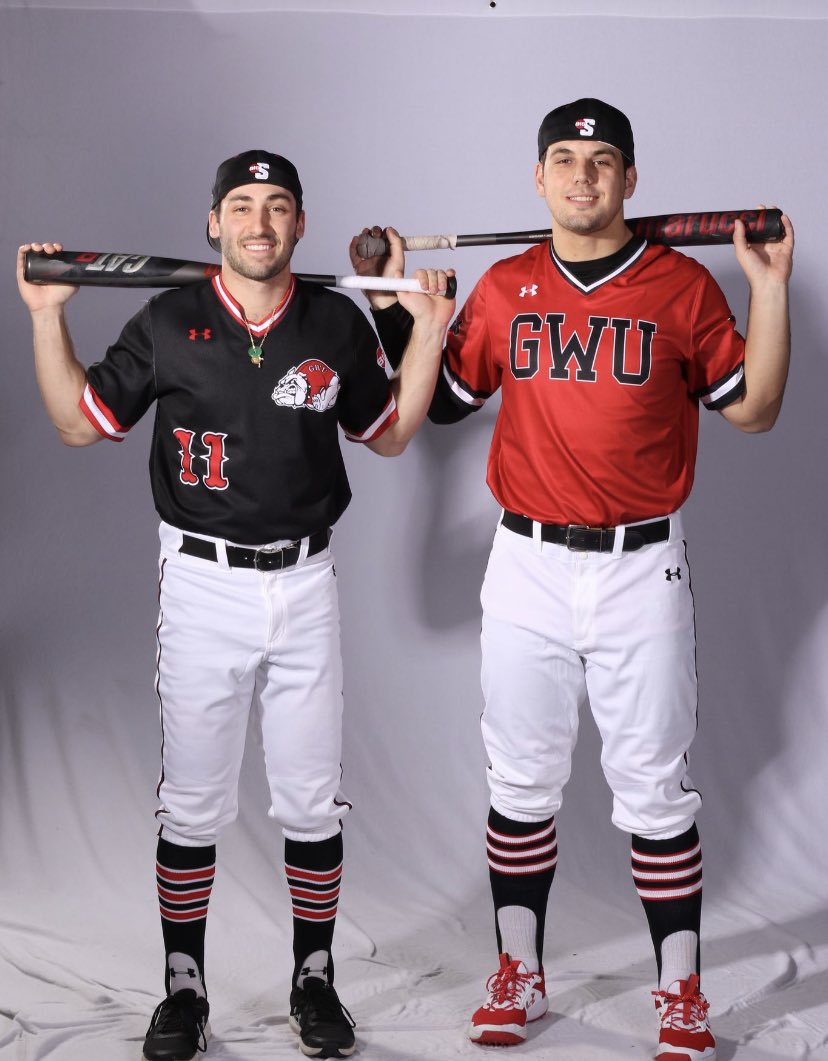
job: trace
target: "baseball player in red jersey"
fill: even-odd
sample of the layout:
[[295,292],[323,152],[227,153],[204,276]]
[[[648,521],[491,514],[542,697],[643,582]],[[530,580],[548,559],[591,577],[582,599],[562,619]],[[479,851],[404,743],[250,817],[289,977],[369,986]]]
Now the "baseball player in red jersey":
[[[711,1061],[717,1053],[700,987],[699,941],[703,861],[695,819],[701,800],[687,773],[687,755],[697,724],[694,612],[681,510],[693,484],[700,402],[746,432],[770,430],[781,406],[789,359],[788,283],[793,253],[793,226],[784,218],[785,238],[776,245],[749,245],[739,221],[734,237],[736,255],[751,288],[747,341],[737,332],[724,296],[708,272],[689,257],[631,236],[622,209],[637,185],[632,128],[622,112],[596,99],[581,99],[548,113],[539,129],[536,187],[552,214],[553,240],[494,265],[480,280],[450,329],[430,419],[450,423],[478,409],[500,388],[502,399],[489,455],[487,482],[502,508],[482,591],[482,677],[485,705],[482,721],[491,797],[487,845],[500,965],[487,981],[488,996],[472,1017],[468,1035],[478,1044],[519,1044],[548,1007],[543,964],[544,917],[557,859],[555,819],[569,775],[580,703],[588,700],[603,740],[602,767],[613,794],[613,822],[632,837],[632,876],[648,920],[656,955],[660,1061]],[[408,315],[389,296],[371,295],[376,323],[393,362],[408,331]],[[402,266],[402,244],[390,229],[391,258],[360,261],[353,238],[351,258],[364,273]]]
[[273,815],[284,831],[285,870],[293,907],[294,963],[289,1021],[306,1056],[346,1057],[356,1049],[352,1023],[333,986],[331,946],[342,872],[341,820],[351,807],[340,791],[342,688],[339,611],[329,532],[351,500],[338,431],[384,455],[400,454],[428,410],[450,313],[445,272],[417,271],[424,292],[401,299],[416,320],[400,372],[389,382],[375,334],[362,313],[343,295],[295,279],[290,260],[305,224],[300,179],[291,161],[267,151],[249,151],[221,163],[214,186],[207,235],[222,253],[221,273],[209,281],[157,295],[134,316],[102,360],[85,370],[74,354],[62,310],[74,287],[33,285],[23,280],[24,251],[61,249],[59,244],[28,244],[19,250],[17,282],[32,316],[37,376],[47,410],[64,443],[81,447],[105,438],[120,442],[154,403],[156,409],[149,470],[161,527],[157,682],[163,737],[158,817],[157,884],[166,957],[166,995],[153,1016],[142,1050],[145,1061],[185,1061],[206,1048],[209,1031],[204,966],[204,935],[220,830],[236,817],[238,781],[250,709],[258,706]]

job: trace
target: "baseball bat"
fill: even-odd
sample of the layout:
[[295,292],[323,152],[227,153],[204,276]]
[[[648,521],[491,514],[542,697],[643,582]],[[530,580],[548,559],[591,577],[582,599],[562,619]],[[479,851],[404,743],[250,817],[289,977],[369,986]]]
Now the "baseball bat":
[[[716,245],[732,242],[735,219],[740,219],[745,223],[748,241],[753,242],[773,242],[783,238],[782,211],[774,208],[746,210],[677,213],[626,219],[626,223],[636,236],[643,237],[650,242],[674,247]],[[402,237],[405,249],[409,251],[459,248],[463,247],[506,244],[530,244],[543,242],[552,236],[552,229],[545,230],[474,234],[411,236]],[[367,258],[386,253],[385,239],[365,235],[356,246],[360,257]]]
[[[24,278],[30,282],[44,284],[62,283],[83,286],[145,288],[179,287],[214,277],[222,268],[217,264],[146,255],[106,252],[75,252],[66,250],[50,254],[40,251],[27,251],[24,257]],[[298,279],[318,285],[349,289],[421,292],[420,283],[414,278],[403,279],[347,275],[295,273]],[[457,290],[456,277],[449,276],[445,298],[454,298]]]

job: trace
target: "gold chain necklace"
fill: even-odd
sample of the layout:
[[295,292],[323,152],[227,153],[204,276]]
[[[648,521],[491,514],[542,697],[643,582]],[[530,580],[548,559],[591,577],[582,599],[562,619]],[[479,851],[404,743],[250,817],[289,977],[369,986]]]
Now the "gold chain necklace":
[[274,322],[277,305],[274,309],[271,315],[270,321],[258,346],[256,346],[253,336],[246,314],[242,313],[251,344],[247,352],[252,364],[260,369],[263,359],[262,348]]

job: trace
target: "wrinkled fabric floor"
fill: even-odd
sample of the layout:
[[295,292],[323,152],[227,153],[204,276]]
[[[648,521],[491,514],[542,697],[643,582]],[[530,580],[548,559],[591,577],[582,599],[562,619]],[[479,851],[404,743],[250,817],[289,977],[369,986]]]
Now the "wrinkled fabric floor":
[[[150,902],[108,937],[118,910],[108,905],[59,923],[55,907],[0,921],[0,1057],[5,1061],[140,1061],[142,1036],[157,1000],[159,954]],[[336,980],[341,997],[357,1021],[358,1057],[383,1061],[477,1057],[491,1052],[467,1041],[464,1026],[482,996],[483,981],[494,968],[487,896],[481,894],[458,916],[431,919],[368,901],[349,887],[338,922]],[[828,1059],[828,917],[813,915],[782,927],[724,904],[707,910],[704,982],[721,1060]],[[564,884],[557,887],[547,937],[546,967],[551,1011],[531,1028],[526,1044],[514,1050],[515,1056],[580,1061],[652,1058],[656,1032],[648,938],[632,912],[616,910]],[[237,904],[256,905],[236,884],[215,892],[208,939],[208,983],[212,1006],[212,1035],[207,1056],[218,1061],[271,1061],[301,1057],[287,1022],[288,958],[286,915],[257,929],[248,912],[237,925],[229,913]]]

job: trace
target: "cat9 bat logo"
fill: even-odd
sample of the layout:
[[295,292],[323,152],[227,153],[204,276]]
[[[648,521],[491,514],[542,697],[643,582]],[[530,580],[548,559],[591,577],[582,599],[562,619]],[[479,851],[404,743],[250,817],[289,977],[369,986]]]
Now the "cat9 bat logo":
[[335,404],[340,386],[339,375],[319,359],[309,359],[292,368],[278,381],[271,396],[273,401],[279,406],[297,409],[307,409],[318,412],[328,411]]
[[254,175],[255,179],[265,181],[269,179],[269,163],[262,162],[258,162],[249,167],[250,172]]

